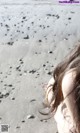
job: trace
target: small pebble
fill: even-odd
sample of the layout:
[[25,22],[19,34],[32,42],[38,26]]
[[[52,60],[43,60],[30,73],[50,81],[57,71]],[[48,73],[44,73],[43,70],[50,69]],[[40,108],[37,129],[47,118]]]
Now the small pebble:
[[15,100],[15,98],[12,98],[12,100]]
[[3,98],[5,96],[2,94],[1,93],[0,98]]
[[9,28],[8,27],[10,26],[6,24],[5,27]]
[[68,19],[69,20],[71,20],[70,16]]
[[21,61],[20,64],[23,64],[25,62]]
[[25,16],[21,19],[26,19],[26,16]]
[[32,70],[28,72],[34,74],[36,71],[37,70]]
[[11,87],[14,85],[10,84],[7,86]]
[[44,67],[47,65],[43,64],[43,68]]
[[42,42],[42,40],[39,40],[39,42]]
[[18,128],[20,128],[20,126],[15,127]]
[[47,120],[39,120],[42,122],[47,122]]
[[16,70],[19,70],[20,66],[18,66],[17,68],[16,66]]
[[59,16],[59,15],[56,15],[57,19],[61,18]]
[[3,96],[5,96],[5,98],[9,96],[9,93],[7,93]]
[[27,70],[24,70],[24,73],[27,73]]
[[23,120],[22,123],[25,123],[25,120]]
[[11,65],[10,68],[11,69],[12,69]]
[[4,84],[4,86],[7,86],[7,84]]
[[52,54],[53,52],[52,51],[48,51],[48,53]]
[[51,72],[49,72],[46,74],[50,75],[53,73]]
[[36,117],[33,115],[29,115],[28,114],[27,119],[34,119]]
[[36,101],[36,99],[32,99],[32,100],[29,101],[32,102]]
[[28,34],[26,38],[25,36],[24,39],[29,39],[29,38]]
[[51,14],[47,14],[47,16],[53,16]]
[[14,42],[9,42],[6,44],[10,45],[13,45]]
[[22,76],[22,74],[19,75]]

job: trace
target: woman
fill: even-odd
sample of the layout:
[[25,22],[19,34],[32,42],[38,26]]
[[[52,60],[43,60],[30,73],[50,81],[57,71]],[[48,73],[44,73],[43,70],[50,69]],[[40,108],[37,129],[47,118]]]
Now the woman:
[[57,123],[58,131],[60,133],[80,133],[80,45],[77,45],[70,53],[61,63],[57,65],[55,69],[54,68],[53,76],[49,82],[45,90],[46,90],[45,102],[43,103],[47,106],[50,107],[51,111],[54,112],[54,117]]

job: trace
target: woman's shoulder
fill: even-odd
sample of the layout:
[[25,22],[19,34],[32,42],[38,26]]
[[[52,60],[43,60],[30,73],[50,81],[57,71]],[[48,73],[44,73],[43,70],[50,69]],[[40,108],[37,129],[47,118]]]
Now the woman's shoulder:
[[62,87],[62,92],[65,93],[66,93],[66,95],[70,93],[74,87],[76,76],[76,71],[71,69],[71,70],[68,71],[64,74],[61,85]]

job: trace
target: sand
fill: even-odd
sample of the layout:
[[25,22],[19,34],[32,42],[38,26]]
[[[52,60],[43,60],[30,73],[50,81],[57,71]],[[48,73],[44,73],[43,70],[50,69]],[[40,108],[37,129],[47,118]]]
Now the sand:
[[51,119],[41,121],[41,118],[38,113],[38,109],[40,105],[44,98],[44,91],[42,86],[51,78],[51,73],[56,65],[60,62],[75,44],[80,42],[80,9],[79,5],[77,6],[67,5],[69,6],[55,4],[55,1],[46,1],[48,0],[42,1],[28,1],[22,0],[24,1],[18,0],[13,2],[12,0],[1,0],[0,3],[0,124],[9,124],[9,133],[56,133],[57,131],[56,123],[53,116]]

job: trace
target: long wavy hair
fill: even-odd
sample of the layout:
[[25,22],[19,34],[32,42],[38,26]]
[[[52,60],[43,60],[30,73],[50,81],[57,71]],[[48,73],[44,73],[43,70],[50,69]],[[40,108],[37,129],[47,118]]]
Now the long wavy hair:
[[75,101],[77,105],[78,109],[79,116],[80,118],[80,44],[77,45],[72,49],[68,55],[68,56],[65,57],[63,61],[58,64],[55,68],[53,72],[53,76],[55,80],[55,82],[53,86],[53,90],[55,98],[54,104],[52,106],[53,110],[57,109],[58,105],[64,100],[63,95],[62,88],[61,86],[62,80],[66,72],[67,72],[71,69],[76,71],[76,76],[74,88],[73,90],[75,95]]

